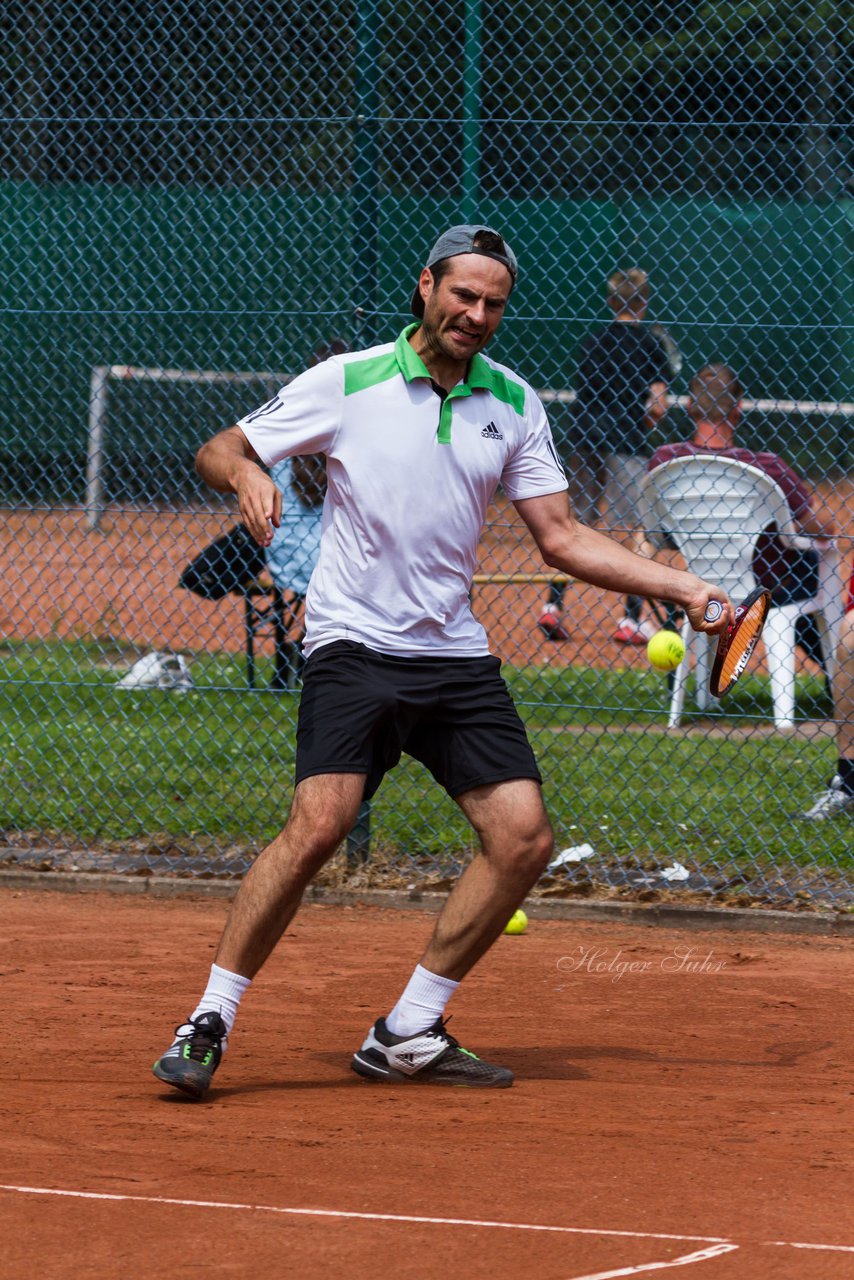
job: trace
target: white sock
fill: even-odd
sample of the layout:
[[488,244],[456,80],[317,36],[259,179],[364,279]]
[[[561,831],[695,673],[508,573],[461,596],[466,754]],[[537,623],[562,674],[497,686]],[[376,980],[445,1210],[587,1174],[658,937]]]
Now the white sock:
[[251,984],[251,980],[222,968],[214,963],[211,968],[210,976],[204,993],[197,1007],[190,1016],[195,1019],[200,1013],[214,1011],[220,1014],[230,1034],[235,1021],[239,1004],[244,993]]
[[435,1023],[442,1015],[446,1005],[458,987],[458,982],[432,973],[418,964],[401,997],[386,1019],[388,1030],[395,1035],[414,1035]]

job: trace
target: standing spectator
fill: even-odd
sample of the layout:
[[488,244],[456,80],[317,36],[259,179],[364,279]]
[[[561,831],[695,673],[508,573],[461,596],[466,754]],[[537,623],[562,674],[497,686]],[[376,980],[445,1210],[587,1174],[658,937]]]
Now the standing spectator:
[[818,799],[802,816],[809,821],[821,821],[845,814],[854,816],[854,567],[852,570],[847,607],[843,622],[837,654],[837,668],[834,685],[838,759],[836,773]]
[[[643,325],[649,301],[649,280],[644,270],[636,268],[615,271],[607,281],[607,303],[614,317],[606,327],[581,341],[576,408],[577,446],[570,477],[574,514],[583,524],[596,524],[602,502],[601,524],[639,552],[644,546],[637,515],[638,483],[648,459],[647,434],[666,415],[670,364],[664,345]],[[619,644],[644,645],[653,631],[642,619],[642,598],[636,595],[625,596],[625,615],[611,638]],[[563,591],[553,587],[538,624],[547,638],[557,640],[569,638],[562,619]]]

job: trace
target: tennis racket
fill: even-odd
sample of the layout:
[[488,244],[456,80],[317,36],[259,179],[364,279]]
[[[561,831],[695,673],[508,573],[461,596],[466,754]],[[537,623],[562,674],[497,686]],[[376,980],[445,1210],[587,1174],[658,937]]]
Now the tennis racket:
[[[765,588],[755,588],[735,610],[735,622],[720,636],[710,678],[710,691],[714,697],[722,697],[730,690],[746,669],[761,634],[771,602],[771,593]],[[716,622],[723,612],[723,605],[717,601],[709,601],[704,612],[705,621]]]

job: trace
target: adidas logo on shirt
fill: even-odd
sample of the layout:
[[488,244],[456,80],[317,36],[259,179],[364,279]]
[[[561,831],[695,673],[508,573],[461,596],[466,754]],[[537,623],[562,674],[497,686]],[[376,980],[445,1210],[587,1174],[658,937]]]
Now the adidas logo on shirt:
[[481,431],[481,436],[487,438],[498,441],[503,439],[503,435],[491,420]]

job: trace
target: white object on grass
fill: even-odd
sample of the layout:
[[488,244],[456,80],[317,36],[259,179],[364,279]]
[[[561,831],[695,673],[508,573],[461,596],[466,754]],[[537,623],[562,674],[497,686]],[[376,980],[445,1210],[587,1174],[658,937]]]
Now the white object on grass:
[[578,862],[593,856],[595,852],[593,846],[588,843],[571,846],[559,852],[548,864],[549,870],[568,864]]
[[672,882],[678,882],[687,880],[690,876],[689,870],[681,864],[675,861],[672,865],[663,869],[660,874],[662,878]]

